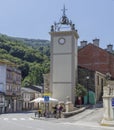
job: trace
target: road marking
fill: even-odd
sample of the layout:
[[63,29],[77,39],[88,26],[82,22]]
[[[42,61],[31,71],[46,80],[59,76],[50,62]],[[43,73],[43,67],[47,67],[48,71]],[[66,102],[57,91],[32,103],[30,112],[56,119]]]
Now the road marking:
[[12,118],[12,120],[17,120],[17,118]]
[[2,120],[15,120],[13,121],[20,120],[35,120],[31,118],[0,118]]
[[3,120],[8,120],[8,118],[4,118]]
[[29,120],[35,120],[33,118],[29,118]]
[[20,120],[25,120],[25,118],[20,118]]

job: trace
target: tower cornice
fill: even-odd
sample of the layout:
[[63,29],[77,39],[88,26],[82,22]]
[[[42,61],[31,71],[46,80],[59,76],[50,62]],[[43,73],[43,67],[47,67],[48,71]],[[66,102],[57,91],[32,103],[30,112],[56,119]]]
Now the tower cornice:
[[64,35],[62,36],[72,35],[73,34],[78,40],[79,36],[77,32],[78,31],[73,30],[71,31],[63,31],[53,32],[49,32],[50,35],[55,36],[59,36],[62,35],[60,36]]

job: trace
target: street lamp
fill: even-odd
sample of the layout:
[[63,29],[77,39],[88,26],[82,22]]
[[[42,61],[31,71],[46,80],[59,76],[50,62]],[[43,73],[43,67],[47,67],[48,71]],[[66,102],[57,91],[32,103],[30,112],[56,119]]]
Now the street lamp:
[[88,84],[89,76],[86,77],[87,81],[87,104],[89,104],[89,89]]

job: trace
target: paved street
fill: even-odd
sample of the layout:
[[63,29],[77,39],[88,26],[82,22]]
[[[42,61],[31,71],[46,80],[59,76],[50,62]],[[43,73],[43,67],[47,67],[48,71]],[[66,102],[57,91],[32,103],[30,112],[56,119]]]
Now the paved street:
[[34,115],[34,113],[23,113],[5,114],[1,114],[0,117],[0,130],[63,130],[61,129],[68,130],[102,130],[109,130],[114,129],[113,127],[110,127],[100,126],[100,124],[99,124],[102,118],[103,110],[103,108],[95,108],[93,109],[88,109],[85,111],[81,113],[76,115],[69,118],[54,119],[50,118],[45,119],[45,118],[38,119],[34,120],[34,119],[30,117],[33,117]]

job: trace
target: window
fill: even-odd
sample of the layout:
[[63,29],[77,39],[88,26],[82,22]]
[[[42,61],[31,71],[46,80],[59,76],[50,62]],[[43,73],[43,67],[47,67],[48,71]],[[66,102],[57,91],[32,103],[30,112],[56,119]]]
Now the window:
[[6,90],[10,90],[8,89],[10,88],[8,84],[6,87]]
[[0,103],[3,103],[4,98],[3,95],[0,95]]

